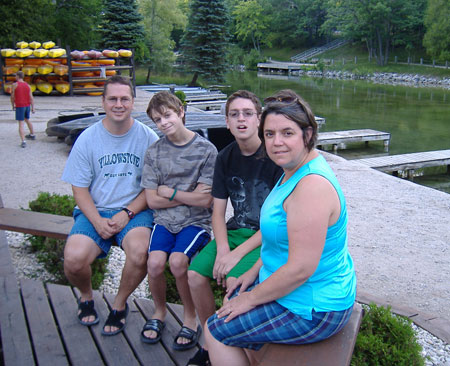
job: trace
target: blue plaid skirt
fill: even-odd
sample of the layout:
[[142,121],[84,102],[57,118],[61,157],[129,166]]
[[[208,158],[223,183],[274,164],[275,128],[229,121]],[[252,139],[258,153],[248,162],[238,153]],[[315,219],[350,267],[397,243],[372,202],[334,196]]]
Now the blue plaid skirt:
[[[246,313],[242,314],[227,323],[224,322],[226,317],[219,319],[215,314],[208,319],[207,323],[209,330],[216,340],[227,345],[237,347],[258,350],[266,343],[297,344],[304,344],[317,342],[325,339],[340,331],[348,321],[353,310],[353,306],[348,309],[343,311],[323,312],[318,312],[312,311],[312,320],[307,320],[298,315],[293,313],[275,301],[260,305]],[[257,280],[247,291],[250,290],[259,283]],[[237,289],[233,296],[237,294]]]

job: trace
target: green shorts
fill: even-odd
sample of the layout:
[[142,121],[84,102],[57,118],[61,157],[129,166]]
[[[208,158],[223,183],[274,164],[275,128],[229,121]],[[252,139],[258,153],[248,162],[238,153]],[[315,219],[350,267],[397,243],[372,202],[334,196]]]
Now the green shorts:
[[[192,270],[206,277],[213,278],[213,269],[217,253],[216,240],[209,242],[192,261],[188,270]],[[238,277],[250,269],[259,258],[261,248],[260,246],[245,255],[231,271],[227,274],[226,278],[233,277],[237,278]],[[234,249],[244,242],[257,232],[246,228],[227,231],[230,250]]]

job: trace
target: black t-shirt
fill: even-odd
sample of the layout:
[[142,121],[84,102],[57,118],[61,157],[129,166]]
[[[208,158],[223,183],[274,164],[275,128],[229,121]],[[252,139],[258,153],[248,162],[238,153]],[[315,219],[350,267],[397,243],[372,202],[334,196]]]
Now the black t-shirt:
[[248,228],[254,230],[259,230],[260,209],[265,199],[272,189],[282,174],[282,169],[272,162],[269,158],[265,156],[262,150],[262,145],[252,156],[243,156],[237,142],[233,142],[218,153],[215,167],[212,191],[212,196],[221,199],[226,199],[230,198],[234,211],[234,215],[227,223],[227,230],[235,230],[241,228]]

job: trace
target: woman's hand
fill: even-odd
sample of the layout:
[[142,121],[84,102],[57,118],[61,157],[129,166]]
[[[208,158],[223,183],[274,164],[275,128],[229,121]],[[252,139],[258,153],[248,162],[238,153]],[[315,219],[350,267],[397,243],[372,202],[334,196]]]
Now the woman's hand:
[[251,291],[249,292],[239,293],[238,295],[231,299],[222,306],[216,313],[219,319],[225,317],[227,318],[223,321],[226,323],[238,316],[249,311],[255,307],[255,306],[251,304]]

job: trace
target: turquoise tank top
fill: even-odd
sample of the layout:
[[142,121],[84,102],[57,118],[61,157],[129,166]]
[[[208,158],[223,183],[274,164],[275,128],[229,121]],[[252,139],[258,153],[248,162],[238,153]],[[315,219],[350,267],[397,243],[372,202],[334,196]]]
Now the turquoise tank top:
[[312,276],[303,284],[288,294],[276,300],[280,304],[292,312],[299,315],[308,320],[312,320],[312,310],[319,312],[341,311],[349,308],[353,305],[356,295],[356,277],[353,262],[348,250],[347,241],[347,211],[344,195],[333,172],[324,158],[320,155],[295,172],[293,176],[280,186],[281,178],[266,199],[261,209],[260,224],[262,239],[261,257],[263,264],[259,273],[259,281],[263,282],[279,268],[287,262],[289,245],[288,240],[286,214],[283,208],[283,202],[291,193],[302,178],[310,174],[320,175],[327,179],[334,187],[339,197],[341,209],[338,221],[332,226],[328,228],[324,248],[318,266]]

